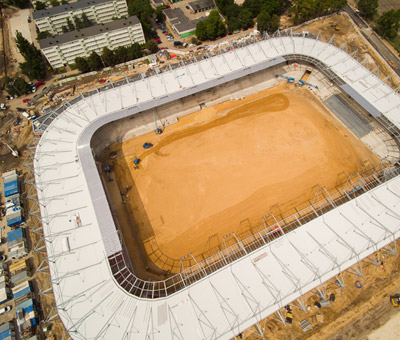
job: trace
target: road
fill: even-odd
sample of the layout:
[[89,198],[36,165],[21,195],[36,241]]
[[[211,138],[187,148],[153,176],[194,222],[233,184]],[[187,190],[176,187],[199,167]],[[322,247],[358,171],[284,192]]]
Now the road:
[[353,20],[359,28],[363,35],[385,60],[386,62],[393,61],[397,67],[394,71],[400,76],[400,61],[396,55],[385,45],[381,39],[365,22],[349,5],[346,5],[344,10]]

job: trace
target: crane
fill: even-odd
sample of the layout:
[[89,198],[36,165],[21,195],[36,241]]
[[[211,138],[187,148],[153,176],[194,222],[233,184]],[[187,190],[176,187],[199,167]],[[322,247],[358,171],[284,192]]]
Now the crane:
[[308,85],[313,87],[317,89],[318,89],[318,86],[316,85],[314,85],[310,83],[304,81],[300,79],[298,82],[299,86],[302,87],[304,85]]
[[292,77],[291,77],[283,75],[277,75],[275,76],[276,78],[281,77],[287,79],[288,84],[289,83],[292,83],[296,80]]

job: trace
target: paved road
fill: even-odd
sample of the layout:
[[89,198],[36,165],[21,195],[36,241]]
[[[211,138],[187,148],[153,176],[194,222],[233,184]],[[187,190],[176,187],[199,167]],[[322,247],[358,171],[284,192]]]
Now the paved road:
[[379,37],[364,21],[350,6],[346,5],[344,11],[349,14],[349,15],[360,29],[360,30],[363,35],[379,53],[387,62],[392,61],[396,64],[397,68],[393,70],[400,76],[400,61],[396,55],[385,45]]

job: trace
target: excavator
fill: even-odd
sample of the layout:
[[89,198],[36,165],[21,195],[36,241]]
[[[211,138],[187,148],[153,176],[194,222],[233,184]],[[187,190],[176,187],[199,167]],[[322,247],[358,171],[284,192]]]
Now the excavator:
[[390,302],[391,302],[393,307],[399,307],[400,305],[400,294],[397,294],[390,296]]
[[288,83],[292,83],[296,80],[292,77],[290,77],[283,75],[277,75],[275,76],[276,78],[281,77],[287,79],[287,80]]

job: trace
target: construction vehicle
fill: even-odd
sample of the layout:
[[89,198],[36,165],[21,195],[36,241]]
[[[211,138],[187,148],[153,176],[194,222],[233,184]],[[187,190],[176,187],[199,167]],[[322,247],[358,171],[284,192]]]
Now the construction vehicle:
[[105,172],[107,173],[108,181],[108,182],[112,182],[113,180],[110,175],[110,173],[111,171],[109,166],[107,164],[104,168]]
[[310,83],[304,81],[300,79],[298,82],[299,86],[302,87],[304,85],[308,85],[313,87],[317,89],[318,89],[318,86],[316,85],[314,85]]
[[276,78],[281,77],[287,79],[288,84],[289,83],[292,83],[296,80],[292,77],[291,77],[283,75],[277,75],[275,76]]
[[335,30],[336,31],[340,31],[341,29],[341,27],[335,23],[331,22],[331,28],[332,26]]
[[145,149],[149,149],[149,148],[153,147],[153,144],[147,142],[143,144],[143,148]]
[[391,302],[393,307],[399,307],[400,305],[400,294],[397,294],[390,296],[390,302]]

